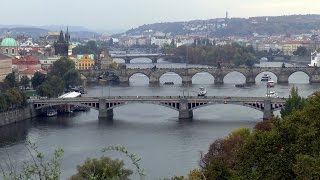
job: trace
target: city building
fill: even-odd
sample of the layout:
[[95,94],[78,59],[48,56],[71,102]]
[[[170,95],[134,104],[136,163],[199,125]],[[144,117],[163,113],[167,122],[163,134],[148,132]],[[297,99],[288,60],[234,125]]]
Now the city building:
[[81,56],[80,55],[81,59],[77,59],[75,63],[75,66],[77,70],[84,70],[92,68],[95,64],[95,63],[94,59],[89,56],[90,55],[85,54]]
[[1,53],[6,54],[4,55],[14,56],[18,55],[18,45],[17,41],[13,38],[9,37],[7,37],[2,40],[0,45]]
[[110,55],[108,51],[109,50],[104,50],[100,55],[100,60],[101,58],[100,63],[100,69],[108,69],[113,62],[113,60]]
[[0,53],[0,82],[4,82],[3,81],[7,75],[11,73],[12,71],[12,58],[4,54]]
[[315,52],[311,53],[311,63],[307,65],[315,67],[320,66],[320,52],[319,54],[316,50]]
[[12,61],[12,69],[16,72],[18,72],[18,78],[20,82],[21,77],[25,75],[31,79],[33,76],[35,72],[40,72],[44,74],[47,72],[41,69],[41,65],[40,60],[30,55],[29,55],[18,58],[14,58]]
[[67,28],[67,32],[64,34],[62,30],[60,32],[59,39],[54,43],[55,55],[66,56],[70,55],[72,54],[72,50],[71,49],[71,54],[70,53],[69,47],[70,37],[68,30]]

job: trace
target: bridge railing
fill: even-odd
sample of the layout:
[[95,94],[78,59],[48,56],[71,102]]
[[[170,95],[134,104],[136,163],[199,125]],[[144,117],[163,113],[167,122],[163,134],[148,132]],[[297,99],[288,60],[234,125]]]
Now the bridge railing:
[[[184,99],[190,101],[195,100],[199,101],[203,100],[210,101],[210,100],[214,101],[218,101],[249,102],[261,102],[268,99],[267,97],[241,97],[219,96],[206,96],[202,97],[196,96],[104,96],[102,97],[90,97],[68,98],[54,98],[41,100],[35,99],[37,100],[32,100],[30,101],[34,103],[55,102],[98,102],[100,98],[101,99],[110,100],[114,100],[135,101],[147,101],[168,100],[180,100]],[[286,101],[286,98],[270,98],[272,102],[276,102],[283,103]]]

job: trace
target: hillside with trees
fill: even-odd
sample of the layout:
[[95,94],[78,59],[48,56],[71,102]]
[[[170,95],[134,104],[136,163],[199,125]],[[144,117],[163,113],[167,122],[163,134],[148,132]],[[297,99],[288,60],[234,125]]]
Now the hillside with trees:
[[162,23],[146,24],[129,30],[124,34],[131,35],[138,35],[159,32],[161,32],[172,35],[186,35],[190,34],[199,35],[207,35],[211,37],[241,36],[253,36],[253,34],[268,35],[291,34],[311,33],[314,30],[320,30],[320,15],[289,15],[287,16],[267,16],[261,17],[239,18],[221,18],[205,20],[201,20],[182,22],[170,22]]

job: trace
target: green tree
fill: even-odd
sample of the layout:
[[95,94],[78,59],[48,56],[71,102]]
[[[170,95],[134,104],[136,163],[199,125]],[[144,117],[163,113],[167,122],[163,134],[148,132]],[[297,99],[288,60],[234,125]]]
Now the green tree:
[[75,69],[75,63],[71,60],[65,57],[63,57],[58,60],[59,61],[54,62],[53,66],[50,73],[51,76],[56,76],[62,79],[66,88],[69,88],[69,86],[72,86],[80,84],[80,75]]
[[30,80],[29,77],[28,77],[25,75],[21,77],[19,84],[24,87],[25,90],[30,84]]
[[50,72],[50,76],[51,75],[57,76],[61,78],[70,70],[75,69],[75,63],[73,61],[66,57],[61,57],[60,59],[54,62]]
[[113,160],[108,157],[104,156],[100,157],[102,158],[96,159],[87,159],[83,165],[81,165],[77,166],[77,170],[78,172],[69,179],[74,180],[99,180],[105,179],[124,180],[129,180],[129,176],[133,173],[131,170],[124,168],[124,164],[123,161],[117,160]]
[[80,81],[80,76],[79,72],[74,69],[72,69],[70,70],[64,74],[64,76],[62,77],[64,81],[65,87],[68,87],[66,88],[73,86],[79,85],[81,80]]
[[36,72],[32,78],[31,77],[31,82],[34,89],[35,89],[45,81],[46,75],[39,72]]
[[5,95],[4,94],[0,94],[0,112],[6,111],[8,107]]
[[292,114],[292,112],[296,110],[300,110],[304,107],[306,102],[305,99],[300,96],[299,96],[298,92],[298,88],[296,87],[292,87],[289,97],[286,102],[285,105],[285,107],[280,111],[282,119],[283,118],[284,118],[288,115]]
[[307,56],[308,54],[308,49],[307,51],[306,47],[302,46],[299,46],[296,51],[293,52],[294,55],[303,56]]
[[11,88],[16,87],[18,87],[18,83],[16,79],[15,74],[14,72],[13,72],[9,74],[5,77],[4,82],[5,83]]
[[52,97],[56,97],[61,94],[63,93],[64,89],[64,82],[60,77],[54,76],[49,76],[44,83],[41,84],[37,89],[37,93],[41,96],[46,96],[50,98]]

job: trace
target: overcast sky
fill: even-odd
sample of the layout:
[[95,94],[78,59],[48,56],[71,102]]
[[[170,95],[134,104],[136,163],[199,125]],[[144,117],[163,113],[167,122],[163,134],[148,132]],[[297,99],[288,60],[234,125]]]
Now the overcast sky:
[[274,16],[275,15],[308,14],[320,14],[320,4],[319,0],[0,0],[1,4],[0,15],[1,19],[0,24],[7,25],[19,24],[24,25],[77,25],[86,27],[95,30],[128,29],[136,27],[140,25],[161,22],[184,21],[198,19],[207,19],[224,17],[227,10],[230,17]]

